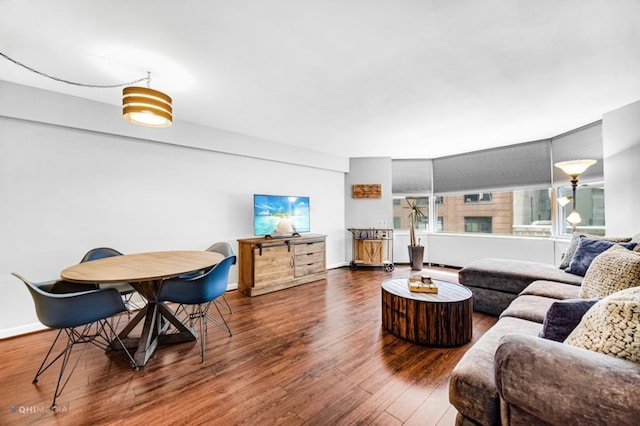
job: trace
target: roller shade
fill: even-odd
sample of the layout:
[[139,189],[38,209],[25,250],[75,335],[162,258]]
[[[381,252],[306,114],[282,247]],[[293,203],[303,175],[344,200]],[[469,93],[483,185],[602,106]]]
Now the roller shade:
[[[603,150],[602,127],[602,120],[553,138],[551,141],[552,155],[552,160],[554,164],[558,162],[581,159],[596,159],[598,162],[592,166],[579,176],[580,183],[599,182],[604,180],[603,171]],[[554,186],[566,186],[570,185],[570,177],[564,173],[560,168],[553,167],[553,180]]]
[[428,159],[394,159],[392,162],[392,190],[393,194],[412,194],[427,195],[432,193],[432,160]]
[[538,141],[496,148],[452,156],[433,159],[433,171],[434,193],[439,194],[522,189],[551,187],[551,157],[549,140]]

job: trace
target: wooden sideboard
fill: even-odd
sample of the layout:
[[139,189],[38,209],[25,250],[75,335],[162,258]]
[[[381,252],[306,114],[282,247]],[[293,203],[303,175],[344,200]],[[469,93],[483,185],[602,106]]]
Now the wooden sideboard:
[[327,278],[325,249],[326,235],[304,234],[304,236],[268,239],[261,237],[238,239],[238,290],[247,295],[254,296],[271,292]]

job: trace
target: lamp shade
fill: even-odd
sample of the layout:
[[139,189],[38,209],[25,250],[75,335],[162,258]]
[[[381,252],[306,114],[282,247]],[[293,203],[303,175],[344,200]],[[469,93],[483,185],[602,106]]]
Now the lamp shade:
[[565,196],[557,198],[557,202],[563,207],[570,203],[572,199],[572,197],[570,196]]
[[570,224],[574,226],[578,224],[582,221],[580,214],[575,210],[573,210],[567,217],[566,219]]
[[589,167],[597,162],[597,160],[591,159],[582,159],[578,160],[574,160],[555,163],[555,167],[557,167],[564,171],[567,174],[571,176],[576,176],[586,171]]
[[143,87],[131,86],[123,89],[123,118],[127,121],[132,123],[149,127],[168,127],[172,125],[172,99],[167,95],[159,91]]

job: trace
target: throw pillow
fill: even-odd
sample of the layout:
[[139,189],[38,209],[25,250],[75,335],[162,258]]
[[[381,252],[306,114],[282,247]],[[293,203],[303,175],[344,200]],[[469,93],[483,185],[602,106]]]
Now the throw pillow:
[[564,343],[578,347],[625,359],[633,362],[640,363],[640,287],[632,287],[613,294],[597,302],[584,316],[580,323],[567,338]]
[[[561,261],[559,267],[561,269],[566,269],[569,265],[571,261],[579,243],[581,237],[585,237],[595,239],[600,239],[608,241],[619,242],[627,242],[632,241],[632,238],[622,237],[605,237],[582,233],[574,232],[571,240],[566,250],[562,256]],[[640,240],[635,242],[640,243]]]
[[627,249],[631,250],[635,247],[636,243],[626,242],[628,243],[617,243],[605,240],[581,237],[578,246],[566,271],[577,275],[584,276],[594,258],[598,255],[617,244],[622,246]]
[[584,298],[603,297],[615,292],[623,289],[640,285],[640,253],[626,249],[618,245],[614,245],[613,247],[596,257],[591,264],[583,280],[580,290],[579,297]]
[[640,234],[635,234],[630,241],[631,242],[635,242],[636,244],[636,245],[633,250],[636,251],[640,251]]
[[543,323],[543,327],[539,334],[539,337],[560,342],[563,342],[579,323],[584,315],[597,301],[601,300],[601,298],[596,298],[592,299],[569,299],[556,301],[550,307],[547,312]]

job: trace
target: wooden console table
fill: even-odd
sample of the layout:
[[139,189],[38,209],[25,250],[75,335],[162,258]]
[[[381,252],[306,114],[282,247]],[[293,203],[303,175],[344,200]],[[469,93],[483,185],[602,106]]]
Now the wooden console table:
[[305,234],[299,237],[292,237],[268,239],[263,237],[246,238],[238,240],[238,290],[247,295],[254,296],[271,292],[326,278],[326,252],[325,248],[326,236],[315,234]]
[[424,345],[442,347],[461,346],[472,339],[472,292],[464,286],[439,280],[432,280],[438,285],[438,294],[409,292],[406,278],[386,280],[382,285],[382,324],[387,330],[401,338]]

